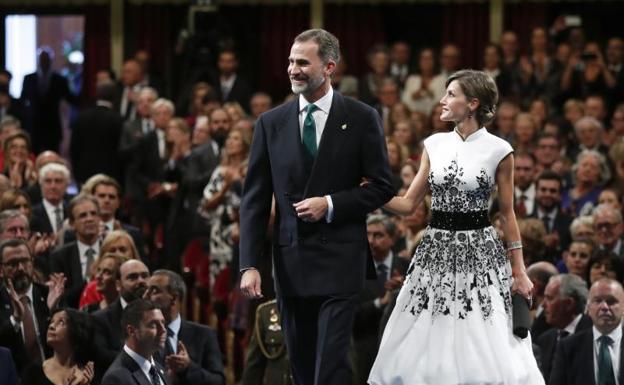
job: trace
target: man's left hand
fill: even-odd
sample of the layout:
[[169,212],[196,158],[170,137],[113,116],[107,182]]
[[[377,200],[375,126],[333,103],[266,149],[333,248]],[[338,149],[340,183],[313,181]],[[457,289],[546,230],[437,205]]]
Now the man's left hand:
[[304,200],[293,204],[296,211],[298,217],[302,220],[306,222],[316,222],[324,218],[328,209],[328,205],[326,197],[312,197]]
[[191,361],[187,351],[182,341],[178,341],[178,349],[177,354],[165,357],[165,362],[168,368],[175,373],[182,372],[187,369]]

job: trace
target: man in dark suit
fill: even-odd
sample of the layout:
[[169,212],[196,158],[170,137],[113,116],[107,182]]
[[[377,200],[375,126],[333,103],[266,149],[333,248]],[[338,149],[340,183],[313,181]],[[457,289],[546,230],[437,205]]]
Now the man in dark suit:
[[69,183],[70,173],[65,165],[57,163],[49,163],[42,167],[39,172],[39,185],[41,186],[42,202],[34,206],[32,210],[32,219],[31,228],[33,232],[38,232],[48,234],[56,234],[62,227],[64,219],[67,217],[67,204],[64,200],[66,190]]
[[58,151],[62,136],[62,128],[59,107],[62,100],[75,104],[79,103],[78,97],[71,92],[66,78],[52,70],[51,65],[54,54],[52,50],[47,47],[42,47],[39,51],[39,64],[37,72],[24,76],[21,98],[21,102],[26,116],[24,126],[30,133],[33,140],[33,149],[36,154],[44,150]]
[[125,336],[125,344],[122,350],[106,372],[102,380],[101,385],[167,385],[171,383],[162,366],[153,360],[153,356],[164,344],[167,336],[164,316],[156,304],[144,299],[138,299],[127,306],[124,310],[120,324]]
[[31,361],[41,361],[52,354],[46,343],[46,333],[50,317],[50,311],[56,307],[63,292],[65,280],[62,274],[52,274],[50,278],[51,287],[33,282],[33,259],[26,241],[16,239],[4,241],[0,245],[0,259],[3,277],[6,284],[0,290],[0,344],[11,349],[18,371]]
[[90,177],[97,173],[104,173],[117,179],[121,178],[121,164],[118,156],[114,156],[118,150],[123,121],[118,112],[112,108],[115,94],[115,85],[111,81],[96,85],[96,105],[80,112],[73,123],[70,147],[70,156],[76,181],[81,185]]
[[378,350],[380,324],[385,308],[390,302],[393,292],[401,286],[406,271],[408,267],[408,261],[393,254],[392,250],[397,234],[396,226],[388,217],[381,215],[371,215],[367,221],[367,228],[368,238],[377,274],[377,279],[365,281],[364,289],[359,293],[359,300],[353,330],[353,343],[355,379],[354,384],[365,385]]
[[116,110],[118,110],[120,115],[124,121],[130,121],[136,119],[137,98],[140,91],[143,87],[144,74],[140,63],[134,59],[129,59],[124,62],[120,79],[120,82],[117,87],[117,92],[114,105]]
[[54,273],[63,273],[67,279],[67,289],[65,301],[68,306],[78,308],[81,294],[86,284],[92,275],[91,267],[99,255],[100,225],[99,208],[97,200],[92,195],[81,194],[72,199],[68,207],[70,224],[75,229],[77,240],[64,245],[50,254],[50,271]]
[[300,97],[264,114],[256,122],[241,208],[240,268],[244,271],[241,281],[241,289],[247,296],[260,297],[261,278],[257,269],[266,237],[273,195],[276,205],[273,235],[275,242],[273,250],[275,279],[280,311],[295,382],[299,384],[343,385],[351,381],[351,369],[346,357],[357,303],[357,293],[362,289],[367,272],[374,274],[366,233],[366,215],[389,200],[393,194],[385,144],[379,115],[371,108],[357,101],[347,98],[332,90],[330,78],[339,60],[339,44],[337,38],[323,30],[317,29],[304,32],[296,37],[290,53],[288,71],[292,89]]
[[128,198],[132,207],[137,205],[141,197],[141,190],[131,172],[131,164],[136,155],[136,152],[140,139],[154,130],[155,126],[151,116],[151,111],[153,103],[157,100],[158,96],[157,92],[153,88],[145,87],[139,92],[137,106],[137,113],[135,119],[125,122],[123,127],[119,144],[119,151],[120,159],[124,167],[124,177],[123,181],[125,194]]
[[557,350],[550,378],[549,385],[596,385],[624,383],[624,354],[622,336],[622,318],[624,311],[624,291],[620,283],[612,279],[602,278],[593,284],[590,290],[587,311],[593,322],[594,326],[562,340]]
[[98,367],[108,367],[122,348],[123,344],[123,336],[120,324],[123,310],[128,304],[139,298],[142,298],[147,289],[147,284],[150,274],[148,268],[143,262],[136,260],[130,260],[123,263],[120,267],[119,271],[118,286],[120,289],[120,297],[106,308],[97,311],[93,313],[94,328],[94,345],[100,349],[100,357],[102,361],[100,365],[96,365],[96,371]]
[[213,82],[217,95],[222,103],[231,102],[237,102],[242,106],[245,111],[250,112],[249,105],[251,94],[251,88],[247,81],[237,73],[238,67],[238,61],[236,53],[232,50],[224,50],[219,53],[217,65],[219,72],[219,77]]
[[592,214],[594,223],[593,225],[596,236],[596,240],[600,249],[609,251],[622,262],[624,261],[624,224],[621,212],[617,209],[607,204],[602,204],[595,208]]
[[19,385],[17,371],[10,349],[4,347],[0,347],[0,368],[3,368],[0,372],[0,383],[7,385]]
[[561,259],[563,251],[567,249],[571,242],[570,226],[574,218],[562,212],[560,206],[562,191],[562,181],[560,176],[553,171],[547,170],[539,175],[535,183],[536,187],[536,207],[533,213],[530,217],[540,219],[544,224],[546,235],[544,239],[546,246],[545,256],[548,261],[553,263]]
[[585,281],[576,275],[568,274],[559,274],[551,278],[545,289],[543,305],[547,323],[554,326],[542,334],[536,341],[541,351],[542,363],[542,372],[545,379],[549,379],[555,354],[558,345],[563,339],[591,327],[592,322],[588,316],[583,314],[587,300],[588,293]]
[[541,261],[540,262],[536,262],[527,267],[527,274],[534,286],[532,291],[533,299],[534,318],[531,327],[531,336],[533,341],[535,341],[539,338],[541,334],[551,328],[552,326],[547,323],[543,305],[545,289],[551,277],[559,274],[556,266],[549,262]]
[[167,338],[164,349],[155,355],[155,359],[164,365],[176,384],[183,385],[225,385],[225,378],[221,354],[219,348],[216,332],[207,326],[188,321],[181,318],[180,309],[185,304],[186,292],[186,286],[181,276],[171,270],[156,270],[150,278],[145,298],[157,304],[164,314],[167,331]]

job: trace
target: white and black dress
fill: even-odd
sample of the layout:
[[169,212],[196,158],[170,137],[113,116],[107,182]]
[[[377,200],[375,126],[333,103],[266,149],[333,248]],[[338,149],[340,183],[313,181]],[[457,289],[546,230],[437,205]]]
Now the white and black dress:
[[369,383],[376,385],[543,385],[544,381],[534,358],[530,337],[521,340],[512,333],[511,316],[511,269],[505,249],[496,232],[489,222],[487,212],[490,196],[495,186],[496,171],[499,163],[514,150],[508,143],[481,128],[464,140],[456,131],[432,135],[424,141],[430,162],[430,172],[428,180],[432,195],[432,220],[416,250],[393,312],[386,327],[378,354],[369,378]]

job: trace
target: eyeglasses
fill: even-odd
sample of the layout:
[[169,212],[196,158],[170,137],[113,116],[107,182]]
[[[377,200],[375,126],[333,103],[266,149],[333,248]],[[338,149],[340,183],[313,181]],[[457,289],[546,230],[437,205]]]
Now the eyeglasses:
[[25,258],[17,258],[3,263],[3,265],[9,268],[14,269],[18,268],[21,263],[25,268],[31,265],[32,263],[32,258],[28,257]]
[[615,228],[619,223],[605,222],[601,222],[603,223],[595,223],[595,226],[597,230],[611,230]]

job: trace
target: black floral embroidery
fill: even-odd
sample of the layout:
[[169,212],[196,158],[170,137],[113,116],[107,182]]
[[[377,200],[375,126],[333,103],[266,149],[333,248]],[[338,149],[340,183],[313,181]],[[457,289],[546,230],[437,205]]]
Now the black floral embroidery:
[[[412,261],[409,267],[405,283],[409,298],[403,304],[403,311],[408,311],[416,317],[426,308],[434,317],[442,315],[450,315],[460,319],[465,319],[469,313],[479,309],[484,320],[491,318],[493,312],[492,297],[494,289],[503,300],[506,314],[511,315],[511,282],[506,252],[494,228],[488,227],[476,230],[462,231],[451,231],[428,227],[421,242],[417,247]],[[463,169],[453,160],[450,165],[444,169],[444,177],[435,179],[432,171],[429,175],[429,182],[432,192],[432,209],[453,212],[463,212],[487,209],[488,201],[494,184],[492,179],[483,168],[476,177],[477,187],[471,190],[467,189]]]

